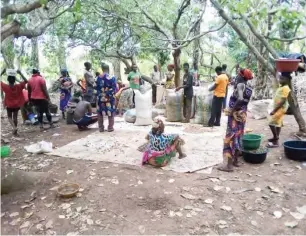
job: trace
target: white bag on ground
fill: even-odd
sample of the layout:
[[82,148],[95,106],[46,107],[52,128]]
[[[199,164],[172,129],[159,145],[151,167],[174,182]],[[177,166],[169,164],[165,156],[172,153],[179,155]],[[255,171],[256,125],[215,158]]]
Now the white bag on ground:
[[138,90],[134,90],[135,94],[135,100],[136,116],[136,120],[135,125],[140,125],[138,126],[145,125],[151,125],[152,123],[152,90],[150,89],[143,94]]
[[178,122],[182,120],[182,116],[183,100],[183,96],[181,91],[177,92],[176,92],[173,90],[167,90],[166,105],[166,111],[167,121],[172,122]]
[[35,143],[28,146],[23,147],[25,148],[27,152],[37,154],[41,153],[45,153],[52,152],[52,150],[53,146],[51,142],[41,141],[42,142]]
[[251,101],[248,106],[248,110],[253,118],[253,119],[257,120],[264,119],[268,117],[268,108],[272,100],[270,99],[264,99],[266,100],[261,100]]
[[125,122],[130,123],[135,123],[136,119],[136,109],[129,109],[131,110],[127,110],[124,114],[124,118]]

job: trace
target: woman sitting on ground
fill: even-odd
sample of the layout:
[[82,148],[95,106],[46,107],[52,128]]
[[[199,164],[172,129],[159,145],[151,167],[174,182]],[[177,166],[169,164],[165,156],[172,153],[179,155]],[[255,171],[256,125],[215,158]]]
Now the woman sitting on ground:
[[170,161],[172,157],[175,157],[177,151],[180,159],[187,156],[182,152],[181,147],[184,143],[184,142],[178,135],[174,134],[164,134],[164,129],[165,127],[163,121],[159,119],[155,119],[153,124],[152,129],[149,133],[146,138],[148,140],[148,144],[143,155],[142,163],[144,164],[148,163],[156,167],[163,167],[167,165]]

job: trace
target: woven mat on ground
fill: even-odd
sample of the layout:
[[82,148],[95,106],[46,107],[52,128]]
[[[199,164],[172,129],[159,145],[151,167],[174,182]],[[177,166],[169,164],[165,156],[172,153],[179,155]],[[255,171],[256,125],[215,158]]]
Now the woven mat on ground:
[[[115,123],[115,132],[109,133],[108,132],[102,133],[96,132],[81,139],[72,142],[55,150],[48,155],[87,160],[108,162],[141,166],[142,155],[143,154],[136,149],[145,142],[145,137],[151,127],[137,127],[132,124],[122,123]],[[166,133],[174,133],[178,134],[184,139],[186,143],[183,148],[188,157],[183,159],[173,158],[170,164],[162,169],[164,169],[179,172],[193,172],[213,166],[222,162],[223,132],[222,128],[214,130],[195,125],[167,126],[166,124]]]

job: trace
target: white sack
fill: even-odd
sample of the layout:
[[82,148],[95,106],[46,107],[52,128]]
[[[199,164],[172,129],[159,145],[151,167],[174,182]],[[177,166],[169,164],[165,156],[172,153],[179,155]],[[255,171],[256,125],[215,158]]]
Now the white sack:
[[136,116],[136,120],[135,125],[151,125],[152,123],[152,90],[150,89],[143,94],[138,90],[134,90],[135,94],[135,100]]

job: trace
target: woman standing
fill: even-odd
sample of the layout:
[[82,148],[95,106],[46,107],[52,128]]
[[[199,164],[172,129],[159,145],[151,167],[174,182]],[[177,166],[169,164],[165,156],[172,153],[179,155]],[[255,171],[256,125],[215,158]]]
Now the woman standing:
[[142,163],[145,164],[147,163],[157,167],[164,167],[170,162],[171,158],[175,157],[177,151],[180,159],[187,156],[182,152],[181,147],[184,143],[184,142],[178,135],[174,134],[164,134],[164,129],[165,127],[163,121],[158,119],[155,119],[153,124],[152,129],[149,133],[146,138],[149,142],[143,155]]
[[174,77],[175,77],[174,66],[173,64],[169,64],[167,67],[168,71],[166,74],[166,89],[173,89],[175,88]]
[[96,89],[97,89],[98,121],[99,126],[99,130],[100,132],[104,132],[104,116],[107,116],[109,121],[108,128],[108,132],[110,132],[114,131],[114,118],[116,110],[115,103],[116,84],[116,80],[114,76],[110,77],[109,74],[109,66],[106,64],[102,64],[103,75],[98,76],[96,83],[97,83]]
[[53,123],[52,122],[52,117],[50,113],[49,108],[50,99],[48,91],[47,92],[46,82],[42,76],[41,77],[40,73],[38,69],[33,69],[32,72],[33,74],[28,83],[28,92],[29,100],[36,108],[38,115],[38,121],[40,124],[40,128],[42,132],[44,130],[43,123],[43,114],[45,113],[51,129],[55,127]]
[[234,91],[231,97],[229,102],[228,121],[226,135],[224,141],[224,145],[223,154],[227,159],[227,165],[225,166],[218,167],[218,170],[223,171],[229,172],[233,171],[233,166],[238,167],[238,156],[240,155],[241,147],[242,136],[244,135],[244,131],[247,115],[247,107],[249,102],[252,95],[252,89],[247,85],[247,81],[253,79],[252,72],[248,69],[241,69],[238,76],[237,75],[236,83],[234,87]]
[[69,74],[67,70],[66,69],[62,69],[61,72],[61,77],[59,78],[60,86],[60,109],[62,112],[62,116],[64,120],[65,118],[65,114],[66,108],[70,99],[71,99],[71,94],[72,82],[69,76]]
[[[21,107],[24,105],[25,101],[23,95],[23,89],[24,89],[27,82],[27,80],[23,74],[18,69],[17,72],[21,77],[23,80],[23,82],[16,84],[16,71],[14,70],[8,70],[7,72],[8,78],[7,76],[8,84],[5,83],[1,81],[1,89],[4,93],[5,94],[4,101],[4,105],[6,108],[9,122],[13,128],[13,135],[18,136],[18,128],[17,130],[18,122],[18,113]],[[7,71],[4,69],[1,74],[1,76]]]

